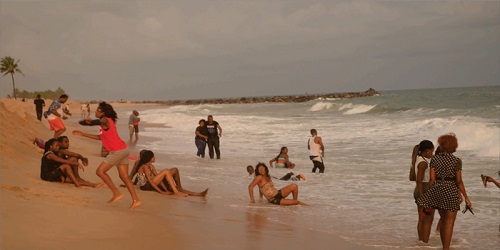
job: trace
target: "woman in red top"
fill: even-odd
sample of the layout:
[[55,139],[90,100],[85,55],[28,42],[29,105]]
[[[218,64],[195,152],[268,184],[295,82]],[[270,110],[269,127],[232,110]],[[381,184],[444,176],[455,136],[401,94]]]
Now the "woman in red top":
[[135,191],[132,183],[128,177],[128,160],[129,152],[127,144],[120,138],[117,132],[115,123],[117,119],[117,115],[112,106],[104,102],[101,102],[95,112],[95,116],[100,119],[100,131],[99,135],[87,134],[80,131],[73,131],[74,135],[82,136],[102,141],[103,146],[110,152],[99,166],[96,172],[97,175],[109,186],[113,193],[113,197],[107,202],[111,203],[115,202],[123,198],[123,194],[120,193],[118,189],[114,184],[107,171],[114,166],[118,167],[119,176],[127,188],[132,198],[133,202],[130,208],[134,208],[141,205],[141,203]]

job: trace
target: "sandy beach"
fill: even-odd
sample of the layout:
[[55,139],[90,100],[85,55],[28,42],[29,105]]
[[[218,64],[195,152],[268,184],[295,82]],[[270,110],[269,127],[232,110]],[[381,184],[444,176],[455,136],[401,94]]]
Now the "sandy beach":
[[[300,227],[288,226],[272,222],[257,214],[236,212],[228,207],[223,199],[211,200],[213,193],[209,192],[206,198],[193,197],[181,198],[137,190],[143,206],[130,210],[131,199],[124,187],[119,190],[126,196],[116,203],[110,204],[105,202],[111,198],[111,193],[108,187],[95,188],[83,187],[78,188],[71,184],[45,182],[40,179],[40,162],[43,150],[32,144],[34,138],[38,137],[46,140],[52,137],[47,120],[37,121],[35,113],[35,108],[31,99],[26,102],[10,99],[0,99],[1,158],[0,163],[0,197],[1,201],[0,238],[0,249],[135,249],[139,248],[160,249],[311,249],[368,249],[327,233],[315,232]],[[80,175],[85,179],[92,182],[101,182],[94,171],[102,160],[99,154],[101,145],[100,141],[75,137],[71,132],[76,129],[97,134],[97,127],[84,127],[76,123],[80,116],[79,103],[69,100],[74,117],[64,122],[68,130],[64,133],[70,138],[70,150],[80,153],[89,159],[89,165]],[[112,103],[115,108],[125,107],[133,109],[148,104]],[[108,172],[117,185],[122,184],[114,167]],[[137,149],[132,149],[132,154],[137,155]]]

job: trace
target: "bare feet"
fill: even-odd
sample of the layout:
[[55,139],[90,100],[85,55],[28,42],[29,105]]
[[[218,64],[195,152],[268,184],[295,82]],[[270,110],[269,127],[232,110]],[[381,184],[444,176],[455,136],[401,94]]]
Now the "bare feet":
[[130,208],[131,209],[133,209],[143,204],[142,203],[140,200],[133,200],[133,202]]
[[201,196],[204,197],[207,195],[209,189],[207,188],[205,191],[201,192]]
[[123,194],[119,194],[117,195],[116,195],[111,199],[107,202],[109,203],[113,203],[123,198],[124,196]]

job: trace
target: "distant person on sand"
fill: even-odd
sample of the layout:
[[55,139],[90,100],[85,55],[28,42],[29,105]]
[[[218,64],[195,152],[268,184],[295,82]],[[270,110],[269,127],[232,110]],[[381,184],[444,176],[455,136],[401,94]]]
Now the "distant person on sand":
[[135,133],[135,139],[138,140],[139,135],[139,124],[140,118],[137,116],[139,116],[139,112],[137,110],[133,110],[133,111],[129,118],[129,123],[128,121],[130,140],[132,140],[133,133]]
[[87,104],[83,103],[81,105],[81,120],[86,120],[89,115],[88,106],[88,102]]
[[208,138],[207,143],[208,141],[209,155],[212,160],[214,157],[214,149],[218,160],[219,158],[220,160],[220,143],[219,139],[222,135],[222,131],[221,127],[218,122],[213,120],[213,116],[212,115],[208,115],[206,125],[205,125],[207,129],[208,133]]
[[84,167],[76,161],[72,161],[61,158],[57,155],[59,148],[59,143],[57,139],[52,138],[45,143],[45,147],[44,154],[41,161],[41,166],[40,179],[51,182],[73,183],[77,187],[84,186],[99,187],[103,185],[103,183],[97,184],[78,180],[75,176],[71,166],[75,166],[80,168],[83,170]]
[[201,192],[194,192],[184,189],[181,184],[180,171],[176,168],[164,169],[158,174],[153,164],[155,161],[155,157],[153,152],[149,150],[142,150],[140,154],[140,159],[135,163],[138,167],[137,175],[138,179],[137,185],[139,186],[141,190],[150,191],[156,191],[162,194],[172,194],[185,197],[189,195],[192,196],[197,196],[206,197],[209,188]]
[[324,165],[323,159],[324,155],[324,146],[321,137],[317,136],[317,132],[315,128],[310,130],[311,136],[311,138],[309,138],[307,147],[310,151],[310,159],[313,163],[313,167],[312,172],[315,173],[317,168],[318,170],[319,168],[319,173],[324,173],[325,166]]
[[41,121],[42,116],[43,112],[43,107],[45,107],[45,101],[42,99],[40,94],[39,93],[34,101],[34,103],[36,107],[36,111],[37,119]]
[[418,206],[422,208],[422,213],[428,213],[437,207],[442,221],[440,229],[441,242],[444,250],[450,249],[451,242],[455,220],[460,207],[460,192],[465,200],[466,208],[463,212],[469,210],[472,214],[472,205],[468,197],[462,178],[462,161],[453,155],[458,146],[458,141],[454,133],[443,135],[438,138],[439,148],[441,152],[433,157],[430,163],[430,189],[417,199]]
[[[256,176],[253,180],[248,187],[249,194],[251,203],[255,203],[254,197],[253,190],[256,185],[258,186],[261,193],[265,196],[269,203],[280,205],[307,205],[299,201],[298,200],[298,186],[295,184],[291,184],[279,190],[275,188],[270,176],[268,168],[264,163],[258,163],[256,167],[255,174]],[[291,200],[285,198],[292,193],[293,199]]]
[[[75,161],[77,164],[79,160],[80,160],[83,166],[87,167],[88,165],[88,158],[85,157],[78,153],[70,151],[69,148],[70,144],[69,143],[69,138],[66,136],[60,136],[58,139],[60,150],[59,148],[58,156],[64,159],[71,161]],[[80,181],[84,181],[79,175],[78,170],[78,166],[74,165],[72,165],[72,169],[75,175],[76,179]]]
[[270,167],[273,168],[273,162],[276,162],[275,167],[278,168],[286,168],[293,169],[295,166],[295,164],[291,162],[290,162],[288,154],[288,148],[286,147],[282,147],[279,154],[274,158],[269,161]]
[[117,119],[117,114],[111,105],[104,102],[101,102],[95,112],[95,116],[100,119],[100,133],[97,135],[91,134],[87,134],[77,130],[72,132],[75,135],[103,141],[102,144],[106,150],[110,152],[99,166],[96,173],[106,184],[111,190],[114,196],[107,202],[112,203],[120,200],[123,196],[115,185],[110,177],[106,172],[114,166],[117,166],[119,177],[124,183],[131,196],[133,201],[130,207],[132,209],[141,205],[141,201],[139,199],[131,182],[128,177],[128,163],[129,150],[127,145],[118,135],[115,123]]
[[56,139],[60,136],[66,131],[66,126],[65,128],[63,121],[62,123],[62,119],[66,119],[64,116],[64,110],[66,110],[62,108],[62,106],[68,99],[68,95],[64,94],[62,94],[59,98],[58,100],[54,100],[47,111],[44,114],[48,121],[50,125],[50,130],[54,130],[54,134],[53,138]]
[[199,122],[199,126],[196,128],[195,133],[195,144],[197,148],[197,156],[203,158],[205,157],[205,154],[206,142],[208,138],[208,132],[206,127],[205,126],[205,121],[206,120],[202,119]]
[[[433,155],[434,147],[433,143],[428,140],[423,140],[417,145],[415,145],[412,154],[412,165],[414,166],[414,170],[416,170],[416,186],[414,192],[414,198],[416,203],[418,198],[422,196],[430,187],[429,183],[430,175],[430,170],[429,163]],[[418,221],[417,225],[417,229],[419,240],[423,242],[428,243],[434,216],[434,212],[433,210],[427,213],[421,213],[422,208],[417,206]]]

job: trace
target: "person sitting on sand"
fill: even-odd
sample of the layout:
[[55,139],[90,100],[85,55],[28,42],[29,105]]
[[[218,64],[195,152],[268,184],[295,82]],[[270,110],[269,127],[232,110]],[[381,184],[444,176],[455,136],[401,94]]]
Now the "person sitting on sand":
[[[69,148],[69,138],[66,136],[60,136],[58,139],[60,150],[59,148],[58,156],[66,160],[78,162],[80,160],[83,166],[87,167],[88,165],[88,158],[85,157],[78,153],[70,151]],[[72,168],[76,178],[80,181],[84,180],[79,176],[78,167],[79,166],[72,165]]]
[[[493,182],[499,189],[500,187],[500,182],[497,181],[493,178],[492,177],[481,174],[481,178],[484,186],[486,189],[487,185],[487,182]],[[497,172],[500,177],[500,171],[498,172]]]
[[76,187],[85,186],[95,187],[93,188],[99,187],[103,185],[103,183],[96,184],[85,181],[81,181],[76,178],[72,169],[71,165],[78,167],[83,169],[83,166],[77,162],[64,159],[58,156],[57,154],[60,148],[59,143],[57,139],[52,138],[45,143],[45,147],[44,154],[41,161],[41,168],[40,179],[51,182],[73,183]]
[[156,191],[162,194],[172,194],[185,197],[189,195],[193,196],[197,196],[206,197],[208,190],[208,188],[202,192],[194,192],[187,190],[182,187],[180,177],[180,173],[177,168],[165,169],[158,174],[153,164],[155,162],[155,158],[154,153],[150,150],[142,150],[140,154],[140,158],[137,162],[138,168],[137,173],[138,181],[137,185],[139,186],[141,190],[148,191]]
[[[287,180],[297,181],[304,180],[306,179],[304,175],[302,174],[295,175],[293,172],[289,172],[278,180],[282,180],[289,181]],[[255,173],[254,169],[252,165],[248,165],[247,167],[247,171],[249,174],[249,176],[251,176]],[[276,177],[272,176],[272,178],[277,179]]]
[[273,165],[273,161],[277,163],[275,164],[276,168],[286,168],[293,169],[295,166],[295,164],[289,161],[288,152],[288,148],[286,147],[282,147],[279,154],[274,158],[269,161],[270,166],[272,169]]
[[[264,163],[258,163],[255,169],[255,174],[256,176],[250,184],[249,183],[248,189],[250,197],[250,202],[255,203],[254,197],[253,190],[256,185],[258,186],[261,193],[265,196],[269,203],[280,205],[307,205],[299,201],[298,200],[298,186],[295,184],[291,184],[279,190],[275,188],[270,176],[268,168]],[[293,199],[286,199],[286,197],[292,193]]]

